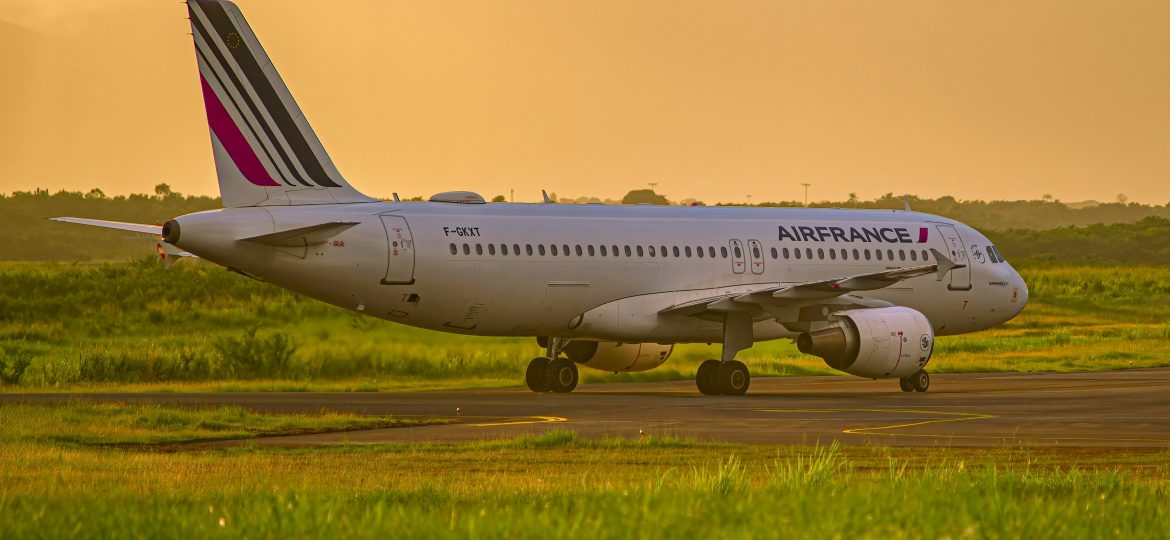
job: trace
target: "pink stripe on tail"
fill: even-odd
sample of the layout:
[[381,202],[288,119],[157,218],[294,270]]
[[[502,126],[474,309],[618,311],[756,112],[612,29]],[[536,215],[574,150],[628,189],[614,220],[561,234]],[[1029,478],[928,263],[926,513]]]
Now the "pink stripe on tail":
[[232,160],[248,181],[258,186],[279,186],[280,184],[273,179],[266,170],[235,122],[211,87],[201,75],[202,88],[209,125],[214,134],[224,146]]

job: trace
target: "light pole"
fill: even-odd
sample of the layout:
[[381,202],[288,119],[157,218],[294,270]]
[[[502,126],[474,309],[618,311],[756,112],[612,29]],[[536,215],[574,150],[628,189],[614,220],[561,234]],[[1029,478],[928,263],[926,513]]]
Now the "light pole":
[[751,200],[752,196],[751,194],[747,194],[746,196],[747,198],[748,206],[751,206]]
[[803,183],[801,184],[804,188],[804,206],[807,207],[808,205],[808,194],[809,188],[811,184],[809,183]]
[[649,182],[648,185],[649,185],[652,192],[655,192],[655,188],[658,184],[658,182]]

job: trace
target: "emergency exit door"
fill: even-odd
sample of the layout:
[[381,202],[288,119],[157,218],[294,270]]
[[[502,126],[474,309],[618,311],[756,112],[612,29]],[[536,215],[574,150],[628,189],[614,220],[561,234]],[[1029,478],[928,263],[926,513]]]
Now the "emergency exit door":
[[380,216],[386,234],[388,255],[386,273],[381,282],[384,285],[408,285],[414,283],[415,254],[413,239],[405,219],[400,216],[388,215]]

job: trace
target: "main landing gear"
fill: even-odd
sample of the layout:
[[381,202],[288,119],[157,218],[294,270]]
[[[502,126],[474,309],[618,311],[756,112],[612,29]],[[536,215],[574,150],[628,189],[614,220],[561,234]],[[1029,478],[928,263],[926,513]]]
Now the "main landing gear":
[[899,379],[900,388],[904,392],[926,392],[930,384],[930,376],[925,370],[921,370],[912,375]]
[[750,384],[750,374],[748,368],[741,362],[734,360],[725,361],[713,360],[706,360],[699,366],[696,377],[696,384],[701,393],[707,395],[733,395],[737,396],[745,394]]
[[525,379],[528,387],[531,391],[539,393],[547,392],[566,393],[570,392],[577,386],[579,379],[578,369],[575,362],[567,358],[559,357],[566,343],[562,338],[552,338],[548,340],[547,351],[548,355],[534,358],[527,367]]
[[699,366],[696,376],[696,385],[701,393],[707,395],[729,395],[740,396],[746,393],[750,384],[750,374],[748,368],[741,362],[733,359],[738,352],[751,347],[753,342],[752,321],[751,314],[736,306],[730,306],[728,312],[724,314],[722,356],[720,360],[706,360]]

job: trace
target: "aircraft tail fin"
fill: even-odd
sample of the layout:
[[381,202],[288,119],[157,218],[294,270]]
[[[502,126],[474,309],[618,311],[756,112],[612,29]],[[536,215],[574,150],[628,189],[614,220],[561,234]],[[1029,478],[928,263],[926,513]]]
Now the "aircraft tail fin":
[[350,186],[337,170],[238,7],[227,0],[186,0],[220,188],[224,207],[345,203],[374,201]]

